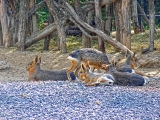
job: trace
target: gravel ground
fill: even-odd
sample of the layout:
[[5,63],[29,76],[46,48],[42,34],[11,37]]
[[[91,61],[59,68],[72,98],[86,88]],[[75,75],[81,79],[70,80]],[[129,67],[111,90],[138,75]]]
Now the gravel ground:
[[64,82],[55,82],[51,81],[41,82],[29,82],[24,81],[20,82],[0,82],[0,120],[61,120],[160,120],[160,88],[158,88],[147,86],[140,87],[118,86],[105,86],[87,87],[80,83],[74,82],[62,81]]

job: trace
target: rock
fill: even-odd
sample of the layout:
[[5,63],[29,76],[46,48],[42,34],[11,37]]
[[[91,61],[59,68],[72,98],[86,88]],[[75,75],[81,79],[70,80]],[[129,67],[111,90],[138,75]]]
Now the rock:
[[10,66],[9,62],[4,61],[0,61],[0,70],[2,70],[10,68]]

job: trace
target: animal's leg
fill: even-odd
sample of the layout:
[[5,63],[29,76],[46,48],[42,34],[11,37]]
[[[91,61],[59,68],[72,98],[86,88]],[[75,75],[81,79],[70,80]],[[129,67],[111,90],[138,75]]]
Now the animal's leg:
[[74,69],[75,71],[77,67],[80,66],[80,62],[76,61],[71,61],[71,67],[66,71],[68,79],[70,82],[72,81],[70,77],[70,73],[74,71]]

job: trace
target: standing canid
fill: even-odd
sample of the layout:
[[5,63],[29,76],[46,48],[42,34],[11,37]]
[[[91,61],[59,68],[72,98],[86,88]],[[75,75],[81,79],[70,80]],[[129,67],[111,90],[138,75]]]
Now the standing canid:
[[126,72],[119,72],[113,67],[114,66],[110,64],[110,65],[105,66],[108,67],[109,70],[108,73],[111,74],[114,78],[115,79],[114,84],[126,86],[142,86],[146,84],[147,82],[147,80],[140,75],[138,74]]
[[[80,63],[88,64],[92,63],[92,66],[94,66],[95,64],[96,68],[100,68],[96,65],[109,64],[110,64],[110,63],[106,54],[102,52],[97,50],[98,49],[88,48],[84,48],[76,50],[69,54],[68,60],[69,59],[71,63],[71,66],[67,71],[68,80],[71,81],[70,74],[72,72],[76,70],[78,66],[79,67],[82,64]],[[75,75],[77,76],[76,73]]]
[[[68,79],[66,72],[66,70],[43,70],[40,68],[41,58],[41,57],[36,56],[34,60],[28,64],[27,69],[29,73],[28,80],[31,81],[31,80],[36,81],[43,80],[41,81],[50,80],[59,81],[61,81],[59,80],[64,81]],[[70,73],[70,76],[72,80],[75,80],[75,77],[73,73],[74,72]]]
[[115,81],[113,76],[111,74],[99,73],[92,72],[82,64],[81,67],[80,71],[79,72],[79,80],[84,81],[82,82],[88,86],[91,86],[99,84],[112,85],[113,85],[114,81]]

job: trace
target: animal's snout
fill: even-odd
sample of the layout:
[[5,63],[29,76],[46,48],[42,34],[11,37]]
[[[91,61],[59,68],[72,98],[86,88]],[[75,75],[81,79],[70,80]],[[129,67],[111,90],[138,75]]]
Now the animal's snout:
[[113,84],[113,82],[109,82],[109,84]]
[[110,80],[108,83],[108,85],[113,85],[114,83],[115,82]]

